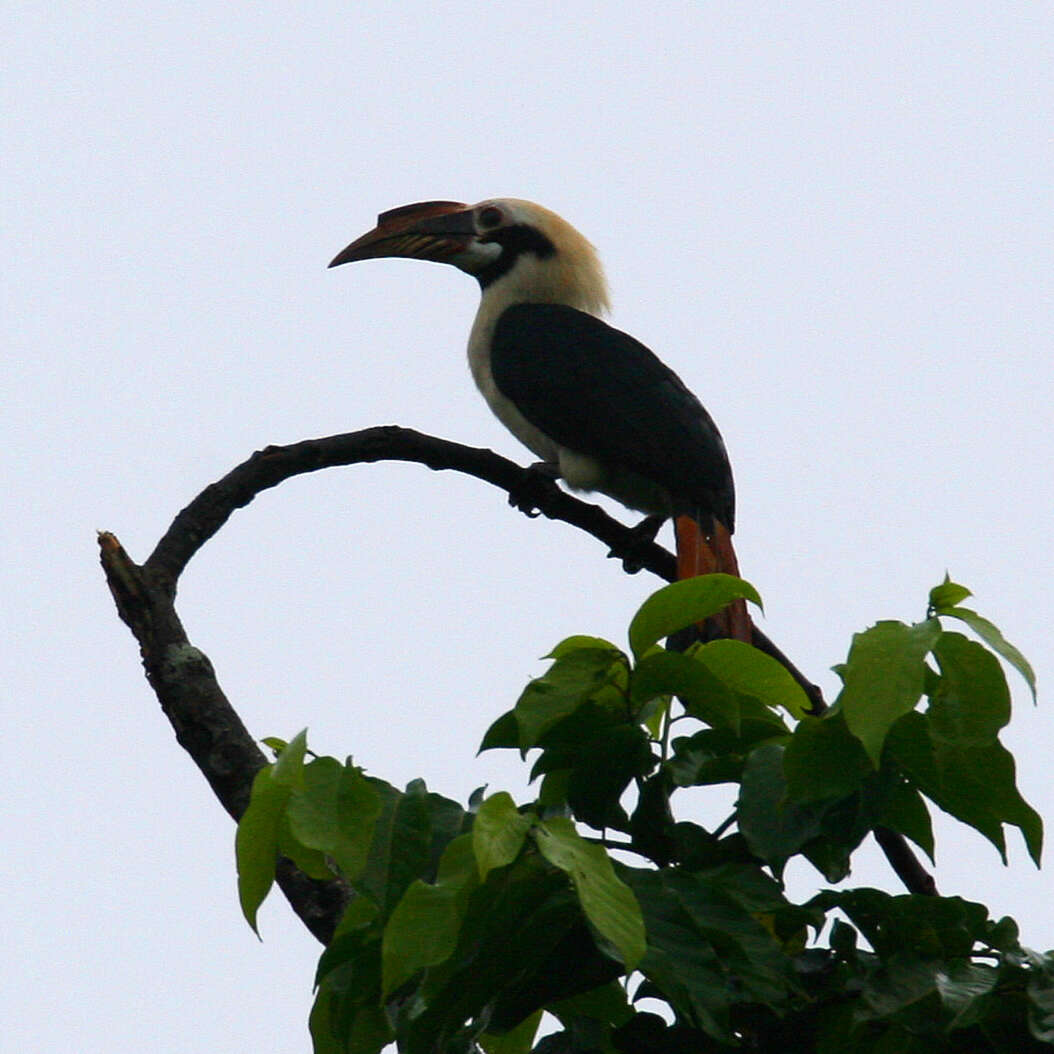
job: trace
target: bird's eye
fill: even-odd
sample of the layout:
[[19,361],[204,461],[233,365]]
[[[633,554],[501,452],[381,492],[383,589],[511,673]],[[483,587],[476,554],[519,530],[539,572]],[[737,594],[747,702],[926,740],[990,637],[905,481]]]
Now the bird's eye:
[[478,218],[480,228],[484,230],[491,230],[500,226],[504,218],[501,209],[495,206],[486,206],[480,212]]

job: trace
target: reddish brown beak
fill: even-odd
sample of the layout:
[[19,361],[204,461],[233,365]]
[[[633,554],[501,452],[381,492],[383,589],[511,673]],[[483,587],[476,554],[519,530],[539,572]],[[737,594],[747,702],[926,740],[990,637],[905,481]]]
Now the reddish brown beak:
[[400,257],[446,262],[466,249],[475,232],[471,208],[463,203],[444,201],[432,201],[406,205],[380,214],[375,228],[354,241],[338,254],[328,266],[334,267],[345,263],[375,258]]

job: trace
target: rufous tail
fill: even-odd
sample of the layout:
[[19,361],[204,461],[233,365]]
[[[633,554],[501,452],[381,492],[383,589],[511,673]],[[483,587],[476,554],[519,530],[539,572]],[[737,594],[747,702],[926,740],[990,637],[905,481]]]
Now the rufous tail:
[[[719,572],[739,577],[738,564],[730,535],[726,527],[715,519],[712,534],[708,536],[696,520],[688,516],[677,516],[675,522],[678,580]],[[752,639],[752,624],[744,600],[737,599],[712,618],[724,637],[751,643]]]

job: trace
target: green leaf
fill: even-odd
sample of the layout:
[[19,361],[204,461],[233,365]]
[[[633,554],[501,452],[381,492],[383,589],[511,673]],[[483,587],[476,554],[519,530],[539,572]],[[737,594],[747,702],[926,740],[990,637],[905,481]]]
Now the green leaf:
[[380,1004],[378,955],[365,954],[359,958],[347,961],[326,975],[319,987],[309,1021],[314,1054],[378,1054],[395,1038],[385,1012]]
[[1054,1044],[1054,964],[1049,953],[1043,957],[1029,952],[1030,965],[1034,967],[1031,979],[1026,989],[1029,1001],[1028,1014],[1029,1031],[1035,1039],[1047,1045]]
[[421,969],[444,962],[456,948],[460,920],[457,890],[416,880],[408,888],[393,912],[385,928],[382,946],[382,995],[386,997]]
[[1034,703],[1037,697],[1036,678],[1032,666],[1019,650],[1005,639],[1000,631],[995,625],[972,610],[960,607],[951,607],[938,611],[941,616],[954,617],[964,622],[994,650],[1021,674],[1030,689]]
[[405,794],[376,778],[368,778],[370,785],[380,794],[381,810],[374,827],[374,836],[365,868],[355,881],[356,889],[375,903],[386,919],[412,881],[428,872],[430,857],[431,825],[426,794],[423,787],[416,783],[409,785]]
[[674,819],[670,806],[670,795],[672,791],[668,778],[664,773],[660,772],[641,782],[638,787],[637,803],[630,818],[628,830],[635,851],[662,866],[674,859],[677,847],[673,839]]
[[702,663],[693,656],[664,650],[657,650],[639,661],[631,675],[631,699],[638,708],[657,696],[673,695],[678,697],[692,715],[714,727],[739,728],[739,702],[730,689]]
[[[940,1011],[939,1000],[936,988],[936,969],[934,965],[923,960],[908,957],[889,962],[880,974],[869,980],[862,993],[862,1001],[872,1019],[889,1020],[895,1025],[901,1025],[910,1031],[919,1030],[936,1018]],[[894,1044],[885,1046],[889,1054],[903,1050],[908,1037],[894,1033]]]
[[463,899],[467,899],[467,895],[479,885],[478,866],[476,860],[471,830],[455,838],[448,843],[440,859],[436,880],[437,884],[447,886],[459,890]]
[[[627,820],[619,800],[629,782],[635,777],[649,772],[655,765],[650,739],[638,725],[629,723],[625,700],[618,709],[621,713],[589,701],[547,731],[538,744],[543,749],[531,771],[530,778],[563,773],[558,800],[567,802],[579,818],[597,828],[610,827],[622,828]],[[557,788],[547,785],[544,789],[545,801],[551,804],[554,800],[549,792]]]
[[802,803],[844,797],[857,791],[873,770],[860,741],[850,734],[841,711],[828,711],[823,718],[804,717],[795,728],[784,755],[784,771],[789,799]]
[[578,651],[602,651],[608,654],[613,662],[619,659],[625,660],[625,656],[617,646],[602,638],[584,635],[575,635],[565,639],[555,646],[545,658],[562,659]]
[[836,907],[844,911],[881,958],[912,954],[932,959],[955,959],[969,956],[977,942],[984,940],[989,928],[987,909],[983,905],[957,897],[936,897],[917,894],[891,895],[875,889],[860,888],[841,891],[833,890],[824,891],[810,900],[807,906],[827,912]]
[[603,730],[579,746],[574,753],[574,764],[570,771],[566,790],[568,803],[578,818],[598,830],[607,827],[625,828],[627,818],[619,800],[631,782],[650,773],[657,763],[649,737],[638,725],[622,724]]
[[755,749],[748,758],[744,767],[737,811],[738,825],[752,852],[766,860],[778,875],[788,858],[821,833],[818,815],[804,807],[786,801],[787,787],[784,771],[784,748],[776,744],[766,744]]
[[971,779],[969,783],[971,792],[975,787],[982,793],[987,792],[989,808],[1002,821],[1018,828],[1023,836],[1030,856],[1037,867],[1041,866],[1043,839],[1043,822],[1039,815],[1020,794],[1016,786],[1016,768],[1013,756],[999,742],[973,751]]
[[478,1043],[486,1054],[530,1054],[543,1011],[539,1010],[529,1016],[513,1029],[500,1036],[491,1035],[486,1033],[480,1036]]
[[1031,858],[1038,864],[1042,849],[1043,831],[1042,820],[1020,795],[1016,787],[1014,758],[996,741],[965,749],[931,735],[928,715],[913,712],[900,720],[889,736],[889,756],[921,791],[942,809],[979,831],[996,847],[1005,864],[1006,852],[1003,824],[1008,823],[1021,829]]
[[[671,757],[664,765],[664,769],[676,787],[700,786],[740,782],[744,761],[744,753],[739,753],[737,739],[706,729],[691,737],[674,739]],[[773,737],[764,736],[763,741]]]
[[658,641],[681,629],[704,620],[727,607],[735,599],[746,598],[761,608],[761,600],[755,588],[744,580],[725,574],[710,574],[675,582],[659,590],[646,600],[634,616],[629,629],[629,641],[634,656],[639,659]]
[[479,808],[472,829],[472,842],[481,880],[485,880],[490,870],[510,864],[519,854],[534,818],[531,814],[521,814],[511,796],[506,792],[499,792],[486,799]]
[[376,951],[376,993],[379,1000],[379,988],[380,968],[379,951],[380,937],[383,929],[377,907],[365,897],[358,896],[352,898],[340,919],[333,936],[320,957],[314,983],[318,986],[329,973],[346,963],[353,961],[363,964],[368,957],[367,951]]
[[942,614],[946,610],[955,606],[972,595],[971,591],[967,588],[950,580],[950,576],[946,573],[944,581],[939,585],[931,589],[929,596],[929,608],[935,614]]
[[279,830],[290,793],[290,786],[277,783],[273,777],[275,766],[267,766],[259,771],[254,779],[249,805],[239,821],[235,843],[239,898],[244,916],[258,936],[257,912],[273,884],[278,853]]
[[519,726],[514,710],[509,710],[494,721],[485,734],[478,751],[479,753],[492,749],[517,749],[521,747]]
[[273,769],[273,779],[277,784],[298,787],[302,785],[303,776],[304,760],[307,748],[307,730],[304,729],[294,737],[279,755]]
[[738,733],[728,730],[705,729],[689,737],[678,737],[673,740],[671,756],[665,767],[678,787],[728,782],[739,782],[745,757],[756,747],[766,742],[784,743],[789,739],[790,731],[779,716],[766,706],[744,699]]
[[464,1050],[465,1021],[473,1021],[493,1034],[515,1027],[527,1016],[550,1003],[604,984],[620,973],[620,965],[600,953],[567,875],[545,863],[538,852],[523,853],[511,866],[491,871],[486,881],[471,893],[454,954],[446,962],[427,970],[412,1000],[407,1003],[399,1024],[401,1049],[406,1053]]
[[547,1009],[563,1022],[573,1017],[585,1017],[597,1021],[618,1026],[623,1024],[634,1015],[627,1001],[626,991],[620,983],[613,981],[608,984],[598,987],[553,1004]]
[[565,769],[546,774],[541,782],[538,793],[537,804],[540,810],[561,813],[569,812],[567,801],[567,792],[570,776],[570,771]]
[[642,972],[655,987],[652,993],[668,1001],[679,1018],[721,1040],[734,1041],[729,1021],[730,985],[719,954],[710,942],[701,938],[698,928],[675,892],[667,888],[665,880],[667,872],[635,871],[629,875],[646,920],[648,935],[647,955],[641,965]]
[[[704,1030],[720,1041],[733,1043],[730,1016],[735,1003],[762,1003],[778,1013],[793,987],[789,962],[779,942],[756,916],[779,916],[788,906],[771,880],[755,881],[756,867],[729,866],[693,873],[676,867],[659,870],[621,869],[637,896],[647,924],[648,951],[639,968],[655,987],[652,992],[668,1001],[680,1019]],[[710,1049],[697,1042],[684,1050]]]
[[931,736],[928,716],[920,713],[911,713],[902,718],[891,731],[888,744],[889,757],[910,779],[917,788],[944,811],[978,830],[995,846],[1004,862],[1006,858],[1005,839],[1001,822],[991,809],[984,784],[973,779],[973,766],[969,759],[951,753],[944,759],[952,764],[948,773],[939,762],[935,742]]
[[[548,730],[571,715],[586,703],[613,691],[612,685],[627,675],[624,657],[616,650],[583,647],[573,649],[557,659],[543,676],[530,682],[520,697],[514,710],[520,731],[519,740],[522,750],[535,746]],[[621,698],[621,692],[615,689],[615,700]]]
[[934,840],[931,817],[924,799],[918,790],[903,780],[899,780],[894,786],[883,804],[880,820],[881,824],[901,833],[911,840],[923,850],[932,862],[934,861]]
[[839,671],[844,683],[836,704],[843,710],[848,728],[862,743],[877,768],[886,736],[895,722],[913,709],[923,694],[925,659],[940,635],[940,624],[932,619],[912,626],[893,621],[880,622],[863,633],[855,634],[847,661]]
[[812,704],[802,688],[781,663],[750,645],[740,641],[721,639],[709,642],[693,652],[695,660],[703,665],[723,684],[738,695],[753,698],[772,708],[785,708],[793,717],[800,718],[810,710]]
[[355,881],[355,888],[374,902],[386,918],[414,879],[431,877],[447,845],[466,828],[470,818],[457,803],[436,794],[429,793],[423,781],[413,780],[402,794],[382,780],[367,776],[368,785],[378,792],[381,802],[381,811],[376,821],[366,867]]
[[657,696],[644,705],[638,714],[638,719],[653,741],[661,740],[666,722],[670,719],[671,698],[664,696]]
[[1001,667],[994,655],[981,645],[958,633],[944,632],[934,649],[934,655],[940,668],[940,677],[932,693],[928,712],[930,734],[958,751],[984,745],[996,740],[999,730],[1009,722],[1011,710],[1010,693]]
[[442,855],[435,885],[417,880],[410,885],[388,920],[382,939],[382,995],[387,996],[420,970],[447,961],[456,946],[461,924],[471,893],[479,885],[472,845],[472,834],[465,834],[453,840]]
[[340,873],[332,859],[319,850],[307,847],[292,834],[289,824],[288,807],[281,821],[278,834],[278,853],[292,861],[294,865],[306,875],[312,878],[323,881],[331,880]]
[[945,1008],[953,1016],[949,1026],[949,1031],[972,1024],[982,1017],[986,1008],[989,994],[994,992],[999,978],[999,970],[991,965],[959,961],[949,962],[947,970],[937,970],[935,977],[938,993]]
[[362,896],[351,900],[319,962],[315,980],[319,992],[309,1020],[315,1051],[337,1051],[341,1054],[377,1054],[395,1037],[381,1005],[380,984],[381,973],[380,952],[381,924],[376,906]]
[[823,924],[822,917],[817,913],[788,901],[780,884],[768,874],[753,863],[732,862],[710,868],[697,877],[706,881],[713,895],[736,906],[765,928],[767,933],[782,943],[802,936],[802,929],[808,925],[818,930]]
[[336,1037],[333,1026],[334,1010],[333,1003],[336,996],[328,987],[317,992],[309,1017],[309,1029],[312,1040],[312,1054],[346,1054],[346,1045]]
[[555,817],[535,825],[532,833],[540,851],[547,860],[570,876],[586,916],[601,936],[613,945],[627,971],[635,967],[645,953],[645,934],[640,909],[632,892],[615,874],[610,858],[603,847],[585,841],[577,832],[569,818]]
[[349,765],[343,765],[334,758],[321,757],[303,768],[303,789],[292,793],[287,811],[291,834],[304,846],[317,850],[333,860],[345,878],[351,880],[357,877],[365,866],[372,841],[375,823],[381,811],[381,796],[366,780],[359,769]]

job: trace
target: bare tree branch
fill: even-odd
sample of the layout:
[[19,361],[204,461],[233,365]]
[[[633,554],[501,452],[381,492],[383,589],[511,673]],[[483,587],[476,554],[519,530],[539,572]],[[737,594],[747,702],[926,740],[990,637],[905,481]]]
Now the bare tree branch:
[[934,878],[924,869],[903,835],[886,827],[876,827],[873,832],[875,838],[890,864],[909,892],[930,896],[938,896],[938,891]]
[[[181,511],[144,565],[144,570],[174,591],[177,579],[197,550],[222,527],[233,511],[250,503],[260,493],[294,476],[327,468],[388,460],[415,462],[435,470],[455,470],[473,476],[516,495],[522,487],[527,470],[490,450],[470,447],[397,426],[380,426],[359,431],[304,441],[286,446],[271,446],[259,451],[204,491]],[[599,507],[566,494],[554,481],[537,477],[530,480],[533,505],[548,518],[574,525],[608,546],[610,555],[619,556],[632,550],[634,563],[669,582],[676,578],[676,562],[672,554],[654,542],[643,543],[633,529],[618,522]],[[754,645],[784,665],[807,693],[817,714],[825,708],[821,692],[760,629],[754,626]]]
[[[397,426],[379,426],[359,431],[304,441],[286,446],[270,446],[258,452],[206,489],[178,515],[143,567],[174,582],[199,548],[220,529],[234,510],[246,506],[260,493],[296,475],[333,467],[390,460],[416,462],[434,470],[452,470],[468,474],[513,494],[522,483],[525,469],[490,450],[470,447]],[[596,506],[569,496],[554,483],[538,480],[536,507],[548,518],[560,520],[583,529],[613,549],[628,542],[628,529]],[[668,581],[675,576],[674,558],[657,544],[641,549],[642,565]]]
[[[137,638],[146,675],[176,733],[177,742],[191,755],[225,809],[237,821],[247,808],[255,773],[268,762],[222,691],[208,657],[190,643],[173,606],[173,583],[160,583],[148,569],[134,564],[113,535],[105,532],[99,535],[101,562],[120,616]],[[275,878],[297,915],[322,943],[328,943],[351,893],[341,881],[319,882],[298,871],[288,860],[281,860]]]
[[[267,761],[220,688],[209,659],[190,643],[173,606],[178,580],[189,561],[237,509],[248,505],[257,495],[291,477],[325,468],[390,460],[416,462],[435,470],[457,470],[504,489],[521,508],[525,469],[489,450],[472,448],[396,426],[383,426],[261,450],[202,492],[179,513],[143,566],[135,565],[112,534],[100,533],[101,561],[120,616],[138,640],[146,674],[182,746],[188,751],[231,816],[239,819],[248,804],[253,777]],[[563,521],[589,533],[609,547],[609,556],[632,553],[633,563],[668,581],[675,579],[675,557],[654,542],[641,542],[640,536],[595,506],[565,493],[555,482],[532,478],[529,503],[548,518]],[[327,943],[350,895],[343,882],[319,882],[299,872],[289,861],[280,861],[277,879],[291,905],[315,936]],[[913,892],[932,892],[933,884],[901,836],[887,830],[879,841],[895,869]],[[808,693],[817,714],[825,708],[821,693],[760,630],[754,627],[754,645],[783,664]]]

